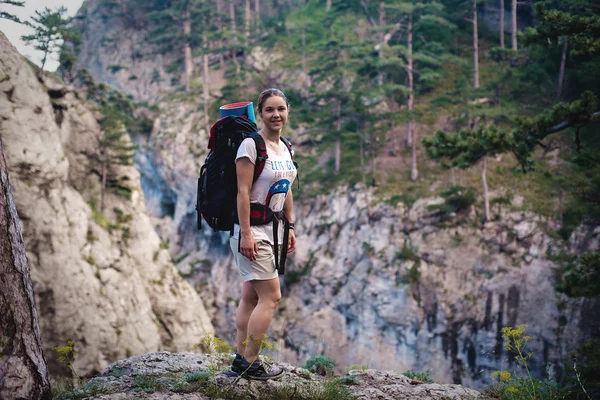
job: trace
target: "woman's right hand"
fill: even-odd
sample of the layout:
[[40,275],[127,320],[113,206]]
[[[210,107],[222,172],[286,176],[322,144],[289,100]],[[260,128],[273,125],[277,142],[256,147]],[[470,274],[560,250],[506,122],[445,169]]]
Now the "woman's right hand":
[[247,235],[240,235],[240,241],[241,239],[240,248],[240,253],[247,258],[252,261],[256,260],[256,258],[258,251],[258,246],[256,242],[253,238],[251,234]]

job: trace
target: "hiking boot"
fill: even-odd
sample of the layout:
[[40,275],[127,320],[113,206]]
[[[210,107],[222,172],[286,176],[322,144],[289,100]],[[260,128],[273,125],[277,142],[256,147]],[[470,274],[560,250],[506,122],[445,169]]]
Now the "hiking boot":
[[239,375],[243,373],[249,366],[248,362],[243,356],[238,353],[237,352],[231,366],[231,371],[232,371]]
[[277,366],[262,361],[257,358],[248,368],[243,374],[242,376],[247,379],[252,380],[259,380],[263,381],[271,379],[280,379],[283,375],[283,369]]

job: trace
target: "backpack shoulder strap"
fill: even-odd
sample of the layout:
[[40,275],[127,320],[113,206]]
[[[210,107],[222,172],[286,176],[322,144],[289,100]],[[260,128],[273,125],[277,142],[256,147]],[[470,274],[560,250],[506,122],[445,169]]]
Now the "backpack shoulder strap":
[[291,158],[294,159],[294,153],[293,151],[291,142],[285,137],[284,136],[280,136],[281,141],[285,144],[287,148],[290,153]]
[[257,158],[255,163],[255,167],[253,181],[254,183],[258,179],[264,168],[266,161],[268,157],[267,151],[266,144],[264,140],[261,135],[257,132],[253,132],[248,135],[254,140],[257,152]]
[[282,136],[280,136],[281,141],[284,142],[284,143],[288,149],[289,152],[293,163],[296,168],[297,170],[298,168],[298,164],[294,159],[294,153],[291,142],[286,137]]

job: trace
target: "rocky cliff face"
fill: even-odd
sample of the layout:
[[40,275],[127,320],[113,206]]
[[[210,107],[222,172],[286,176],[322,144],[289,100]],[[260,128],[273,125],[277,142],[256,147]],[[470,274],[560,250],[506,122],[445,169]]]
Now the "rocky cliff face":
[[[560,375],[566,357],[582,339],[599,333],[597,302],[589,300],[571,300],[555,293],[553,286],[558,265],[547,256],[555,251],[553,239],[544,232],[554,223],[527,211],[502,211],[497,221],[480,226],[474,215],[456,216],[445,222],[426,206],[443,202],[441,198],[420,199],[409,209],[401,203],[396,208],[383,203],[368,207],[374,196],[363,188],[356,187],[313,198],[296,201],[298,248],[289,261],[288,273],[282,281],[284,298],[272,326],[271,335],[280,351],[276,357],[285,362],[302,363],[311,355],[322,353],[334,359],[341,367],[358,364],[380,369],[429,371],[436,382],[451,382],[481,388],[489,383],[491,371],[512,368],[512,358],[503,348],[502,327],[529,324],[528,333],[534,338],[528,347],[534,354],[531,362],[534,371],[542,377],[549,365],[552,374]],[[205,155],[206,132],[193,128],[202,115],[184,102],[164,101],[152,135],[142,148],[146,161],[138,164],[143,176],[149,176],[147,189],[163,199],[173,199],[173,215],[155,220],[161,236],[170,242],[172,256],[205,300],[218,336],[233,343],[235,310],[240,294],[240,281],[228,248],[228,234],[196,229],[194,205],[197,173]],[[583,227],[573,235],[570,252],[598,250],[600,228]],[[157,172],[163,177],[162,186],[151,183],[149,177]],[[311,151],[298,146],[296,152]]]
[[59,368],[50,349],[74,339],[79,354],[74,365],[79,374],[101,370],[110,362],[127,356],[162,349],[189,350],[204,333],[213,331],[212,324],[198,295],[178,274],[145,212],[145,200],[140,185],[140,175],[134,167],[118,167],[117,173],[128,181],[133,189],[131,199],[106,193],[104,216],[90,204],[98,201],[101,184],[95,159],[101,134],[96,115],[78,95],[46,76],[37,75],[0,32],[0,124],[0,129],[29,261],[45,350],[51,369],[55,374]]
[[[482,227],[474,222],[475,218],[454,218],[444,223],[425,207],[443,199],[421,199],[409,210],[401,204],[396,207],[380,204],[368,207],[364,188],[353,188],[296,202],[299,248],[289,261],[288,273],[283,280],[283,300],[272,326],[271,336],[276,342],[280,360],[292,363],[302,362],[310,355],[322,353],[335,359],[341,367],[356,364],[383,369],[429,371],[436,381],[460,383],[478,388],[488,383],[490,371],[512,368],[512,357],[503,350],[500,328],[508,325],[529,324],[533,368],[540,377],[550,364],[552,374],[559,374],[567,355],[582,338],[599,334],[597,303],[590,300],[569,300],[553,292],[554,271],[559,267],[546,256],[553,251],[553,240],[543,232],[551,222],[527,212],[515,211],[501,213],[499,220]],[[196,230],[194,206],[197,174],[206,154],[207,133],[202,129],[203,116],[192,99],[182,95],[160,101],[152,135],[139,139],[140,150],[136,162],[141,174],[144,191],[148,195],[152,222],[179,268],[201,294],[218,335],[231,343],[234,330],[234,315],[240,292],[240,281],[228,247],[228,234]],[[99,6],[97,0],[86,0],[88,24],[82,64],[92,71],[96,79],[111,83],[139,98],[152,98],[157,92],[143,79],[129,80],[122,69],[119,75],[107,75],[106,65],[121,62],[132,67],[133,39],[140,33],[116,20],[95,21],[89,10]],[[573,236],[570,251],[597,250],[599,229],[592,227],[584,227]],[[93,37],[102,37],[107,31],[123,39],[123,44],[112,43],[113,51],[105,50]],[[161,63],[155,59],[156,65],[145,64],[146,75]],[[215,86],[218,91],[218,80],[211,80]],[[310,150],[297,147],[298,152]]]

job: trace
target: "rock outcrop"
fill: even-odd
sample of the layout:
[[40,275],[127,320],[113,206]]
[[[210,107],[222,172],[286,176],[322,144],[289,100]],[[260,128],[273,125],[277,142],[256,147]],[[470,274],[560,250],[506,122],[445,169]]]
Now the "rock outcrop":
[[135,357],[112,364],[99,375],[88,382],[83,389],[88,394],[98,393],[85,398],[98,400],[145,399],[157,399],[206,400],[215,398],[248,400],[271,399],[289,399],[308,400],[318,398],[324,398],[323,394],[327,392],[329,398],[361,400],[395,400],[399,399],[412,400],[440,400],[444,399],[467,400],[482,400],[486,397],[474,390],[465,388],[459,385],[427,383],[390,371],[364,370],[350,370],[345,376],[335,380],[311,373],[305,369],[286,364],[278,364],[284,371],[284,376],[276,381],[260,382],[233,377],[226,372],[232,359],[224,354],[210,355],[190,353],[176,353],[159,352]]
[[98,143],[102,136],[96,114],[80,96],[39,71],[35,72],[0,32],[0,129],[29,261],[45,351],[51,370],[56,374],[60,368],[51,349],[66,344],[67,340],[76,341],[75,350],[79,353],[74,367],[81,375],[100,370],[113,361],[130,355],[165,349],[173,351],[190,350],[203,334],[214,330],[200,297],[179,275],[145,211],[145,202],[138,171],[132,166],[116,166],[119,177],[127,180],[132,191],[131,199],[106,191],[104,213],[96,209],[101,186],[97,164]]

